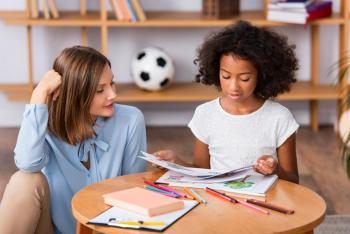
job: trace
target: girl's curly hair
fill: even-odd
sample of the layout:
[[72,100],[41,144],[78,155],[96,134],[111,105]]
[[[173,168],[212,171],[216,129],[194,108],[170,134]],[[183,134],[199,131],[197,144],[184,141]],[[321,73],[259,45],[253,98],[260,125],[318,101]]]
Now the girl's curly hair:
[[231,55],[240,59],[249,61],[254,65],[257,70],[257,85],[253,93],[263,99],[268,99],[289,90],[292,83],[296,82],[295,73],[298,68],[298,61],[294,53],[295,45],[288,45],[287,41],[287,37],[278,34],[268,29],[256,27],[245,21],[240,21],[226,27],[222,30],[209,36],[197,51],[197,56],[194,63],[199,66],[199,71],[196,77],[196,81],[203,84],[210,85],[214,84],[220,91],[220,80],[219,76],[220,66],[220,60],[222,55]]

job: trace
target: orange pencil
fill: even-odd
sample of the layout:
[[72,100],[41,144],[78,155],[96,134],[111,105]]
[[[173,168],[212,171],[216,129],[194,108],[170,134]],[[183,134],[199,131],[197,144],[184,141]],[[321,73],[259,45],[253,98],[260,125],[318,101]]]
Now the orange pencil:
[[195,198],[190,194],[186,188],[184,188],[184,193],[186,194],[186,198],[193,200],[195,200]]
[[184,190],[186,193],[191,195],[191,197],[192,197],[200,203],[206,204],[207,202],[203,199],[201,199],[198,195],[197,197],[195,193],[194,195],[194,191],[186,187],[185,186]]

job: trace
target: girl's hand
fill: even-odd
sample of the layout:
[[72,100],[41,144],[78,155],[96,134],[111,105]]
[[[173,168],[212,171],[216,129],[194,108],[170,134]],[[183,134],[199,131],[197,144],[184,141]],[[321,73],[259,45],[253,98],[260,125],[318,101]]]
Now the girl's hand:
[[[162,160],[174,163],[177,161],[177,158],[174,152],[175,151],[169,150],[163,150],[153,153],[153,154],[158,160]],[[152,163],[152,166],[163,170],[164,168],[158,165]]]
[[277,167],[277,162],[272,156],[264,155],[260,157],[257,160],[256,164],[254,165],[254,169],[255,171],[264,175],[269,175],[274,173]]
[[47,101],[47,97],[52,95],[52,99],[55,101],[58,98],[60,90],[60,86],[62,82],[62,78],[61,77],[56,71],[52,70],[51,70],[46,73],[42,79],[33,91],[33,92],[30,103],[40,104],[41,103],[46,103]]

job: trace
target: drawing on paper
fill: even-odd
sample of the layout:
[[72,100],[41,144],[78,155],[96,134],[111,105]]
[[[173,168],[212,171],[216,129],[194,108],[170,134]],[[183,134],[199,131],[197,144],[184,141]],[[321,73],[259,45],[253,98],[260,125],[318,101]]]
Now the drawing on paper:
[[230,182],[225,182],[224,185],[225,186],[229,188],[235,189],[239,189],[248,188],[252,187],[254,184],[253,182],[249,182],[235,181],[228,181]]

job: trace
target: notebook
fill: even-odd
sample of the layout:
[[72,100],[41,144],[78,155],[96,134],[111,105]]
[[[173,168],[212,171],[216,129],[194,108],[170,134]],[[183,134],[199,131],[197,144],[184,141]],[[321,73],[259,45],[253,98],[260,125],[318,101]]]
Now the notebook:
[[[156,231],[163,231],[199,204],[197,201],[191,200],[184,200],[184,208],[180,210],[164,214],[158,216],[150,217],[139,214],[133,213],[118,207],[113,207],[107,210],[95,217],[89,220],[88,224],[114,227],[121,228],[142,229]],[[148,225],[132,225],[120,224],[117,222],[130,221],[132,220],[134,221],[153,222],[163,222],[165,225],[154,225],[156,226]]]
[[213,189],[219,190],[227,192],[231,192],[244,194],[258,196],[265,196],[269,190],[278,179],[278,175],[273,175],[265,176],[254,171],[251,170],[244,173],[244,178],[236,178],[235,180],[233,176],[231,181],[220,181],[220,180],[208,182],[209,181],[188,181],[188,176],[172,171],[168,171],[157,180],[156,183],[164,183],[170,185],[168,186],[183,187],[202,188],[209,187]]
[[140,214],[145,215],[150,217],[174,211],[179,210],[184,208],[184,202],[181,200],[163,195],[159,193],[147,190],[143,188],[137,187],[132,188],[115,192],[106,194],[103,194],[104,202],[109,205],[119,207],[126,210]]

